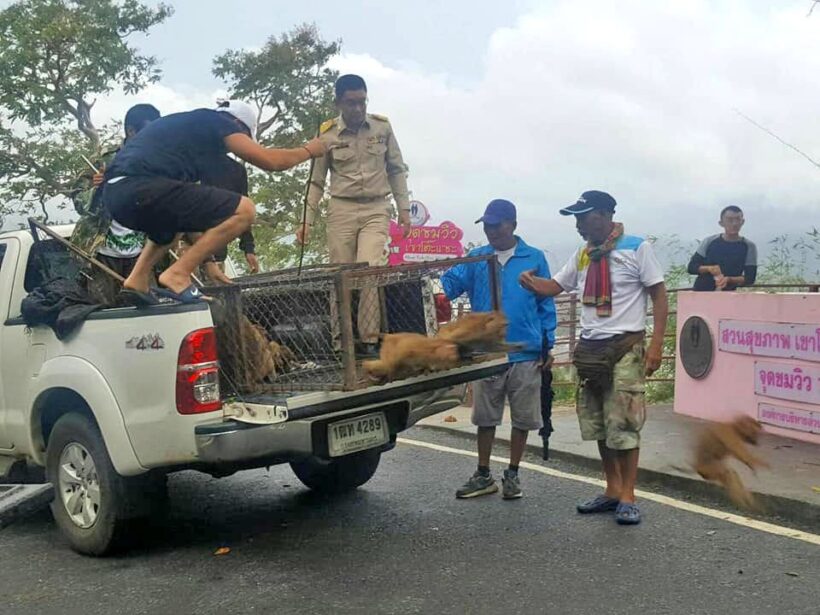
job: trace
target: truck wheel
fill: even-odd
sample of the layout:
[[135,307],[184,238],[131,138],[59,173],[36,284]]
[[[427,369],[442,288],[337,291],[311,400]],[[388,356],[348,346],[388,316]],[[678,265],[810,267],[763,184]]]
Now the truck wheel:
[[125,536],[134,519],[149,514],[152,502],[160,504],[167,499],[166,476],[122,477],[114,469],[98,427],[87,417],[77,413],[70,413],[61,417],[56,423],[49,437],[46,455],[46,472],[55,492],[51,507],[54,518],[72,548],[79,553],[90,555],[104,555],[123,545]]
[[324,459],[316,457],[310,457],[302,460],[291,462],[291,468],[300,481],[306,486],[315,491],[327,494],[339,494],[353,490],[367,482],[375,474],[380,461],[381,451],[372,449],[332,459]]

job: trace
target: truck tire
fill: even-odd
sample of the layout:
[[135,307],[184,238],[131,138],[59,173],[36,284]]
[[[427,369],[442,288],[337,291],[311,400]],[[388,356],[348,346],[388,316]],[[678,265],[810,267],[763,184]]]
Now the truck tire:
[[310,457],[302,460],[291,462],[291,468],[299,480],[307,487],[320,493],[335,495],[351,491],[366,483],[376,473],[382,453],[377,449],[372,449],[332,459],[324,459],[316,457]]
[[162,507],[167,500],[167,477],[163,475],[148,475],[132,478],[121,477],[114,468],[98,427],[90,418],[78,413],[69,413],[62,416],[55,424],[49,438],[46,453],[46,470],[48,478],[54,487],[54,498],[51,505],[53,517],[72,548],[82,554],[98,556],[107,554],[125,545],[125,539],[135,520],[147,516],[156,508]]

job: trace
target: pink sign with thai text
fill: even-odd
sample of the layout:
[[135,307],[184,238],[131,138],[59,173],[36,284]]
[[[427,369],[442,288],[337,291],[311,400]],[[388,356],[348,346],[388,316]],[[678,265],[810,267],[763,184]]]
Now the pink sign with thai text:
[[755,393],[763,396],[820,405],[820,368],[812,366],[800,366],[789,364],[761,361],[755,361]]
[[820,434],[820,413],[808,410],[795,408],[790,408],[761,402],[758,406],[758,419],[762,422],[778,427],[811,433]]
[[733,320],[720,320],[718,347],[722,351],[766,357],[791,358],[809,361],[820,362],[820,327],[816,324],[806,324],[774,323]]
[[464,252],[462,244],[463,233],[461,229],[451,222],[446,221],[437,226],[413,226],[407,238],[403,237],[403,229],[394,221],[390,222],[390,239],[388,264],[391,266],[409,263],[456,258],[462,256]]

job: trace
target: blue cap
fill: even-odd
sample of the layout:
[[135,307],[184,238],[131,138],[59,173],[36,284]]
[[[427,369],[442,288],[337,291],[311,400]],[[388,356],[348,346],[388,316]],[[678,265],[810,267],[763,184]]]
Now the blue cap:
[[476,221],[476,223],[482,222],[486,224],[495,225],[507,221],[511,221],[515,222],[517,218],[516,209],[513,203],[507,200],[501,199],[493,199],[487,206],[483,216]]

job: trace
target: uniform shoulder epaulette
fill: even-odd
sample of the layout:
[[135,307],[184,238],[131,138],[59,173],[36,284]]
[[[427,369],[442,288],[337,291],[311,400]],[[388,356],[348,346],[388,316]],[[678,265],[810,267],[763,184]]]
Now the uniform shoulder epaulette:
[[335,118],[324,121],[320,127],[320,134],[324,134],[333,127],[335,126],[337,122],[336,118]]
[[388,122],[389,121],[387,117],[383,115],[373,114],[368,114],[374,119],[379,120],[384,122]]

